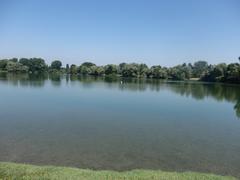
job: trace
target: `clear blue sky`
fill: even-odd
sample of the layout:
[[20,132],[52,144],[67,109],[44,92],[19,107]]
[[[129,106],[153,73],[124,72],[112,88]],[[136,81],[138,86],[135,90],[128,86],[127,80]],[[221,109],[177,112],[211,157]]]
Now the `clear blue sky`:
[[86,60],[95,62],[100,65],[109,63],[132,62],[146,62],[148,65],[159,64],[166,66],[170,66],[185,62],[193,62],[197,60],[205,60],[211,63],[226,62],[235,62],[240,54],[240,0],[64,0],[0,0],[0,58],[21,57],[43,57],[49,62],[55,59],[59,59],[65,62],[79,64]]

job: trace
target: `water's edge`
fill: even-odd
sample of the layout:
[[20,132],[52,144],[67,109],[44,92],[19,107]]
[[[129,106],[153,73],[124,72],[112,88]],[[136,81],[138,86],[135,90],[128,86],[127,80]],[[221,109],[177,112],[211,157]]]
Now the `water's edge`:
[[149,178],[154,179],[159,178],[170,179],[174,178],[181,179],[209,179],[230,180],[235,180],[235,177],[218,175],[205,173],[191,172],[169,172],[158,170],[151,170],[137,169],[129,171],[120,172],[116,171],[104,170],[98,170],[82,169],[66,167],[50,166],[40,166],[25,164],[21,164],[5,162],[0,162],[0,178],[13,178],[18,177],[19,179],[24,178],[36,178],[36,177],[40,178],[63,179],[82,179],[80,178],[89,179],[93,179],[118,178],[130,179]]

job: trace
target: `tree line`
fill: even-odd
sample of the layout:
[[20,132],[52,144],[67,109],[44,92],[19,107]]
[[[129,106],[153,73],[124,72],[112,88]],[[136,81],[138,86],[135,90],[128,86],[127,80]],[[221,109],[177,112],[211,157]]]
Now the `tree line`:
[[58,60],[53,61],[50,65],[47,65],[44,59],[40,58],[14,58],[10,59],[4,59],[0,60],[0,71],[10,72],[15,73],[26,73],[35,74],[47,72],[50,73],[58,73],[75,74],[101,76],[117,76],[139,78],[165,79],[178,80],[190,80],[192,79],[205,81],[214,82],[240,83],[240,64],[236,62],[230,64],[222,63],[215,65],[208,64],[206,61],[198,61],[192,64],[190,63],[186,64],[186,63],[172,67],[163,67],[159,65],[156,65],[149,67],[145,64],[131,63],[121,63],[118,65],[113,64],[109,64],[104,66],[98,66],[91,62],[85,62],[80,65],[71,64],[73,65],[66,64],[66,67],[62,67],[62,62]]

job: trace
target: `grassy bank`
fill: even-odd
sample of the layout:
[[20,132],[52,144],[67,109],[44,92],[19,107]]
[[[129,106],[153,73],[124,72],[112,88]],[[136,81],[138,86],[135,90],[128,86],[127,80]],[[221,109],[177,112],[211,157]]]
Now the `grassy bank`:
[[123,172],[107,171],[102,171],[86,170],[74,168],[59,167],[49,166],[37,166],[20,164],[10,163],[0,163],[0,179],[6,180],[10,180],[14,179],[19,180],[49,180],[69,180],[67,179],[73,180],[77,179],[86,180],[109,180],[113,179],[128,180],[126,179],[133,180],[137,180],[152,179],[157,180],[161,179],[166,180],[199,180],[197,179],[204,180],[233,180],[236,178],[224,176],[219,176],[210,174],[187,172],[182,173],[172,172],[157,171],[145,170],[135,170]]

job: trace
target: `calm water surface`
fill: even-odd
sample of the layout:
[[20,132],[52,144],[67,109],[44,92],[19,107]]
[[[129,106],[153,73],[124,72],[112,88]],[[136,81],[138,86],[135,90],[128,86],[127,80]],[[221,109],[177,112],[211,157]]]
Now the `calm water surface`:
[[240,177],[240,86],[215,84],[178,82],[168,82],[153,80],[120,79],[84,77],[53,76],[49,77],[30,77],[26,75],[1,75],[0,80],[0,161],[5,161],[27,163],[42,165],[50,165],[71,166],[83,168],[102,169],[125,170],[140,168],[149,169],[159,169],[171,171],[190,171],[209,172]]

